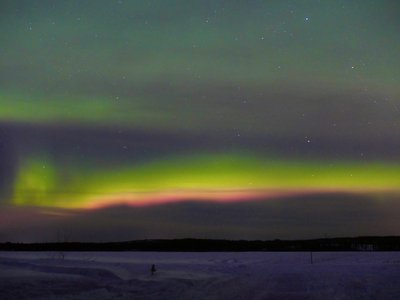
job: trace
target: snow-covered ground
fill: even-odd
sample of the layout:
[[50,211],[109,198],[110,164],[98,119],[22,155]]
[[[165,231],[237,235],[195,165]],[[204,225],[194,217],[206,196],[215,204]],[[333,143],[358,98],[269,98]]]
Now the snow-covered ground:
[[[14,299],[155,299],[271,299],[347,299],[351,300],[362,299],[400,299],[400,252],[337,252],[313,253],[313,265],[310,260],[310,253],[285,253],[257,252],[235,253],[172,253],[150,252],[68,252],[64,253],[50,252],[0,252],[0,300]],[[157,271],[153,277],[150,273],[150,266],[155,263]]]

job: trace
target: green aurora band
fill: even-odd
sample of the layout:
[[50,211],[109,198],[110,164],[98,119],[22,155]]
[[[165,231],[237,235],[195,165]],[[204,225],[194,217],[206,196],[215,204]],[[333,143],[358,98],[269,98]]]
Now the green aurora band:
[[174,157],[133,166],[123,166],[101,169],[80,164],[70,165],[58,165],[47,158],[44,166],[42,157],[34,156],[24,159],[20,165],[15,180],[12,203],[19,206],[34,206],[64,208],[87,208],[123,204],[150,204],[158,202],[154,198],[168,198],[171,194],[175,195],[170,200],[183,199],[189,195],[195,200],[202,200],[205,191],[211,200],[219,200],[219,193],[228,192],[227,201],[234,199],[236,194],[244,193],[240,200],[249,200],[253,192],[260,192],[262,197],[267,197],[269,192],[351,192],[362,193],[385,192],[400,192],[400,164],[377,162],[325,161],[289,160],[266,158],[245,153],[234,153],[232,154],[202,154],[183,157]]

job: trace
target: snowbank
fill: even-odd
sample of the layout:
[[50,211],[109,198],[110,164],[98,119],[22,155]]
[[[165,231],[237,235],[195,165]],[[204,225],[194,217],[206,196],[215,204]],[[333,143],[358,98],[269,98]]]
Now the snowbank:
[[[400,252],[371,252],[313,253],[313,263],[311,264],[310,253],[274,253],[268,252],[226,253],[167,253],[145,252],[82,252],[55,253],[45,252],[0,252],[0,300],[15,299],[147,299],[237,299],[352,299],[400,299]],[[156,264],[157,271],[153,277],[150,272],[151,264]]]

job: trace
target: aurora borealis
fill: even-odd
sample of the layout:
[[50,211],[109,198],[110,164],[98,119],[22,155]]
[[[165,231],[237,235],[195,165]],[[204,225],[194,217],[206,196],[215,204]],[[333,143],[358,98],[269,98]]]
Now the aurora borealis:
[[362,0],[346,1],[121,1],[6,1],[0,4],[0,241],[37,241],[54,239],[57,230],[63,230],[76,240],[114,240],[139,238],[188,237],[260,239],[318,237],[325,235],[397,234],[400,223],[394,213],[400,208],[400,38],[400,5],[395,1]]

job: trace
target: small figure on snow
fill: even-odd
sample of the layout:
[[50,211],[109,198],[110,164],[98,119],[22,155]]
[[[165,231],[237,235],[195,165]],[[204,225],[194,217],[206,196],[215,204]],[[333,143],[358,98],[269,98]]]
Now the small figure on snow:
[[151,276],[153,276],[155,274],[156,270],[155,264],[152,264],[151,269]]

